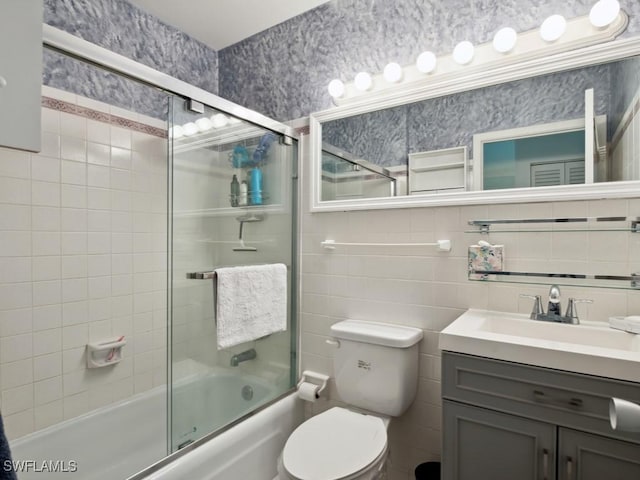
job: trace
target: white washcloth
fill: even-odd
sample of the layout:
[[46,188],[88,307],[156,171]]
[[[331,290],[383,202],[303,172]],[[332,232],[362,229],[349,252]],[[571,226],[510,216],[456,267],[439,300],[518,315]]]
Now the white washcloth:
[[218,350],[263,337],[272,333],[285,331],[287,326],[287,270],[284,264],[263,265],[216,268],[216,287],[217,305],[216,309]]

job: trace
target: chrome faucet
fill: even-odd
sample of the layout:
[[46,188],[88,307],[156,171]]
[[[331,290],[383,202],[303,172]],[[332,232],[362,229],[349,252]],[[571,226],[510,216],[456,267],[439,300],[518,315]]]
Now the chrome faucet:
[[256,350],[252,348],[243,352],[236,354],[232,356],[230,362],[230,366],[235,367],[239,366],[239,364],[245,361],[255,359],[257,356]]
[[552,322],[574,324],[580,324],[576,307],[576,303],[593,303],[593,300],[569,298],[566,312],[564,316],[561,313],[560,289],[558,285],[552,285],[549,291],[548,308],[545,314],[542,304],[541,295],[530,295],[522,294],[519,296],[533,299],[534,303],[530,318],[534,320],[548,321]]

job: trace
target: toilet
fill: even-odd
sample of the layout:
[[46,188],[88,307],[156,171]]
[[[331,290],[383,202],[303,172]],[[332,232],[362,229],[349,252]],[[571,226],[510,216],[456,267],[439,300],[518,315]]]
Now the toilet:
[[289,436],[278,462],[278,480],[374,480],[382,477],[388,452],[387,429],[391,418],[403,414],[415,398],[418,375],[418,342],[423,338],[422,330],[410,327],[352,320],[335,323],[331,328],[331,334],[335,339],[327,342],[335,346],[333,365],[337,393],[347,407],[334,407],[305,421]]

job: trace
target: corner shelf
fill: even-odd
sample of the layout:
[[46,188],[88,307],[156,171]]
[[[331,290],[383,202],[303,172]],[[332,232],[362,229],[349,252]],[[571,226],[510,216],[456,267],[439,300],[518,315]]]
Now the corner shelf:
[[[550,232],[556,233],[593,232],[618,232],[635,234],[640,233],[640,217],[614,216],[607,217],[569,217],[547,218],[517,219],[498,219],[468,220],[469,225],[478,227],[478,229],[464,232],[478,234],[501,233],[527,233]],[[514,271],[483,271],[470,268],[468,272],[468,279],[472,281],[486,281],[527,284],[544,284],[555,283],[567,286],[591,287],[635,290],[640,290],[640,272],[634,272],[622,275],[609,275],[573,273],[526,272]],[[490,229],[496,225],[505,226],[509,225],[532,226],[540,225],[539,228]]]

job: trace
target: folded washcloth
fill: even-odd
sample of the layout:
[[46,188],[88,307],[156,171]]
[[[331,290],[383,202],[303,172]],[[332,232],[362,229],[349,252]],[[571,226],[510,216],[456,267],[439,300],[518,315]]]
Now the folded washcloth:
[[218,349],[226,348],[263,337],[270,334],[287,330],[287,270],[285,264],[273,264],[222,268],[216,269],[215,283],[217,335]]
[[8,441],[5,434],[1,413],[0,416],[0,480],[17,480],[17,478],[12,462],[11,454]]

